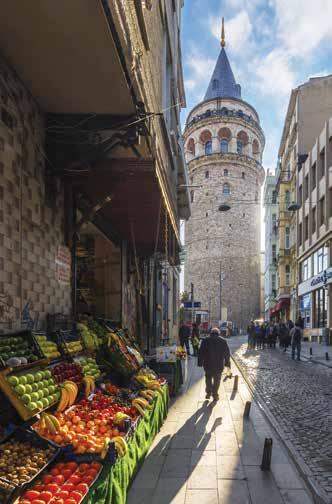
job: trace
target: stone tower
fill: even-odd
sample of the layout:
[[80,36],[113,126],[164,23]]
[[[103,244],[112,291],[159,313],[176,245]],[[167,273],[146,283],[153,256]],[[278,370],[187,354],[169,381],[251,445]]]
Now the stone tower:
[[[185,153],[189,171],[192,211],[185,229],[186,260],[185,269],[185,289],[190,292],[191,283],[194,283],[194,299],[201,302],[202,309],[210,309],[211,321],[217,321],[226,317],[240,327],[245,327],[251,317],[258,317],[260,312],[260,229],[261,225],[260,204],[261,187],[264,180],[264,170],[261,163],[265,140],[256,110],[241,98],[241,87],[236,82],[225,49],[224,27],[222,27],[221,50],[206,93],[203,101],[193,108],[188,117],[184,133]],[[219,211],[220,204],[225,210],[225,202],[231,208],[227,211]]]

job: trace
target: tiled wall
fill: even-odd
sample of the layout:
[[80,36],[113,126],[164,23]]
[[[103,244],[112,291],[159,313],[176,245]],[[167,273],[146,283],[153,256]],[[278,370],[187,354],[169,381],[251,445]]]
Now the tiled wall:
[[60,285],[56,279],[56,269],[55,258],[58,245],[63,244],[64,228],[63,195],[60,183],[56,181],[51,193],[57,194],[55,203],[52,208],[46,204],[45,189],[45,158],[43,142],[44,134],[43,117],[34,99],[10,67],[0,57],[0,329],[20,326],[22,308],[30,301],[30,310],[33,317],[39,314],[39,325],[43,324],[46,313],[67,313],[70,309],[70,285]]

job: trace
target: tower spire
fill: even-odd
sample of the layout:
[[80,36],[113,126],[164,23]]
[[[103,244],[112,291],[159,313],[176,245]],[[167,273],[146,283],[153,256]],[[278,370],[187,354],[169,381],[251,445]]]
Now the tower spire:
[[221,47],[224,48],[226,44],[225,42],[225,38],[224,21],[224,17],[222,17],[222,21],[221,38]]

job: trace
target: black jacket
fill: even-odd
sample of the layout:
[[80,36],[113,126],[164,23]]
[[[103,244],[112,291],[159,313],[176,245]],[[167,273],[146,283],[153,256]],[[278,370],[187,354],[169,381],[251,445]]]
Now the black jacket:
[[203,366],[204,370],[212,374],[215,373],[222,372],[225,366],[230,367],[230,351],[226,340],[218,335],[212,334],[207,338],[203,340],[199,350],[198,357],[198,366]]

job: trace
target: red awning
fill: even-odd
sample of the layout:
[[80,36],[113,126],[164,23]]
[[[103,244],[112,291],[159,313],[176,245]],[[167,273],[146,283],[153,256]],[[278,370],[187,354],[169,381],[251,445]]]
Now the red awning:
[[275,309],[276,311],[277,312],[282,310],[285,309],[289,308],[290,304],[290,298],[282,298],[278,303]]

